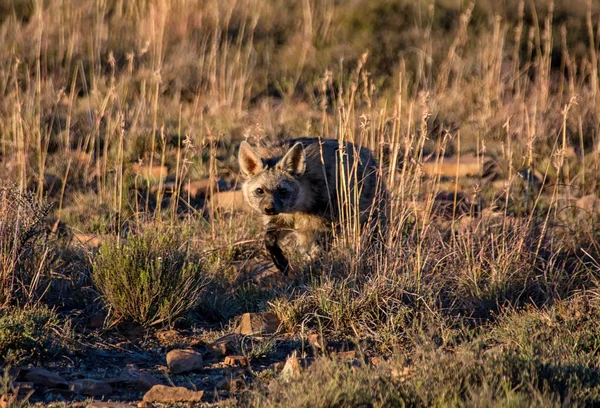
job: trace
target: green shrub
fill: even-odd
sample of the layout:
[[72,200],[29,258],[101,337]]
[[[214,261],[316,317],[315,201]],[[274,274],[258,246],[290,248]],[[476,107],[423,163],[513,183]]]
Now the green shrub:
[[56,313],[44,306],[45,307],[37,307],[21,309],[15,307],[5,308],[0,314],[0,361],[5,359],[10,355],[17,361],[30,357],[39,357],[59,351],[63,337],[56,329],[60,321]]
[[197,306],[200,300],[208,279],[201,266],[197,257],[193,256],[187,248],[185,237],[179,232],[167,232],[155,229],[149,229],[138,235],[129,234],[126,244],[115,239],[107,242],[101,247],[93,268],[93,279],[115,316],[116,320],[129,320],[145,326],[164,324],[172,325],[177,318],[187,311]]

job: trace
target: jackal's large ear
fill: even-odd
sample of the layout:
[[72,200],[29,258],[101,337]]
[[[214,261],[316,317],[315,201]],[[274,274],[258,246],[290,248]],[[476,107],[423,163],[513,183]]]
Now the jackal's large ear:
[[296,176],[300,176],[305,173],[306,165],[306,161],[304,149],[301,143],[297,142],[292,148],[291,147],[279,163],[280,168]]
[[240,146],[238,157],[240,169],[244,177],[249,177],[258,173],[263,170],[263,165],[262,161],[260,157],[257,153],[247,142],[243,141]]

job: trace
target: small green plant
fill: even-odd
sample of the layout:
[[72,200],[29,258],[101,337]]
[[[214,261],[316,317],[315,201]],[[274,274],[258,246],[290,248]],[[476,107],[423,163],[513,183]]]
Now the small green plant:
[[276,350],[276,339],[266,339],[254,340],[251,338],[244,338],[241,342],[242,353],[251,360],[265,358],[274,351]]
[[39,357],[59,351],[63,338],[63,334],[59,334],[57,328],[60,322],[59,318],[56,313],[44,306],[35,307],[22,309],[14,307],[6,308],[0,314],[0,360],[4,360],[10,355],[14,360],[19,361],[31,357]]
[[126,244],[114,239],[107,242],[101,247],[93,268],[93,279],[117,320],[128,320],[147,326],[162,324],[172,325],[182,314],[197,306],[201,299],[203,291],[209,280],[199,263],[200,259],[192,255],[187,247],[185,237],[179,232],[168,232],[157,229],[148,229],[137,235],[129,234]]

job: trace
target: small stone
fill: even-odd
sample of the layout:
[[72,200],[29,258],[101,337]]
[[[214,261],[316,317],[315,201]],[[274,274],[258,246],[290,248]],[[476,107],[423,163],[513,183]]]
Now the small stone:
[[245,367],[249,365],[248,359],[244,356],[236,355],[232,356],[227,356],[224,361],[225,366],[236,367]]
[[69,387],[68,382],[58,375],[47,370],[43,368],[33,368],[25,375],[25,379],[33,384],[38,385],[45,386],[49,388],[68,389]]
[[235,334],[228,334],[218,339],[209,345],[208,348],[212,354],[216,356],[221,357],[227,356],[235,353],[237,348],[237,344],[239,340],[239,336]]
[[137,407],[140,408],[151,408],[154,406],[150,403],[145,401],[142,401],[137,404]]
[[171,373],[178,374],[198,370],[203,368],[203,363],[202,354],[190,349],[184,350],[179,349],[177,350],[172,350],[166,355],[167,364]]
[[173,387],[162,385],[155,385],[143,396],[143,401],[150,403],[158,402],[159,403],[195,402],[200,402],[205,391],[193,391],[183,387]]
[[235,333],[246,335],[268,335],[276,333],[281,323],[279,318],[273,313],[268,312],[264,313],[246,313],[241,316],[238,324],[235,330]]
[[301,365],[299,360],[296,356],[292,356],[287,359],[283,368],[280,374],[280,378],[284,381],[288,381],[294,379],[301,374]]
[[77,394],[88,396],[95,396],[99,397],[111,394],[112,392],[112,388],[107,382],[91,379],[84,379],[80,380],[76,380],[72,382],[69,387],[69,390]]

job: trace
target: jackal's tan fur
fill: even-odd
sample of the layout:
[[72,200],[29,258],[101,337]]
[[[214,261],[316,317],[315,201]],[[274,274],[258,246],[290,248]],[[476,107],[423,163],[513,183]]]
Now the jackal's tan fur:
[[[315,243],[321,234],[330,231],[331,227],[340,221],[340,213],[350,214],[357,208],[360,213],[359,218],[362,225],[371,219],[375,225],[386,221],[383,215],[385,188],[379,175],[377,162],[369,150],[350,143],[345,144],[342,157],[345,165],[341,166],[338,140],[329,139],[303,138],[292,140],[286,140],[266,146],[251,147],[244,141],[240,147],[239,158],[240,169],[244,179],[242,190],[246,201],[254,209],[263,214],[265,225],[271,233],[271,244],[278,247],[278,242],[290,232],[293,232],[300,247],[309,252],[315,249]],[[341,197],[342,186],[346,186],[345,197]],[[349,206],[342,210],[342,203]]]

